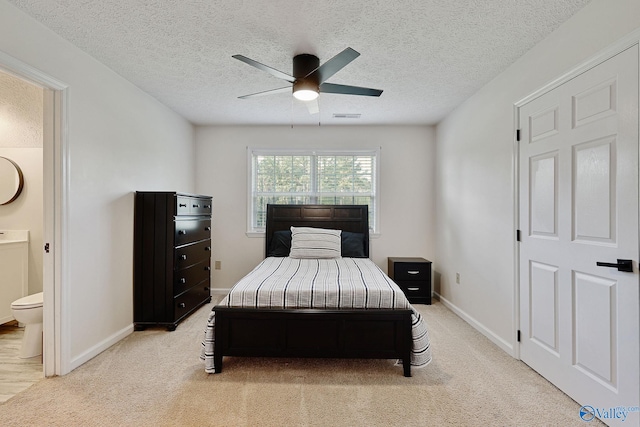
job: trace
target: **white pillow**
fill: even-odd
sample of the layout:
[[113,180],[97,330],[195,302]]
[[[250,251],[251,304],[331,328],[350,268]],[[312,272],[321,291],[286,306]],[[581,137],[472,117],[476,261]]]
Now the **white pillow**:
[[291,250],[289,256],[292,258],[341,258],[341,230],[337,230],[305,227],[293,227],[292,225],[291,230],[292,235]]

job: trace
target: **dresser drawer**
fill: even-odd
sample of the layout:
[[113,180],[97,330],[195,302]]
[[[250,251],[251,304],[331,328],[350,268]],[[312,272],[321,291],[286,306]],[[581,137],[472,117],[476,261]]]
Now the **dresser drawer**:
[[210,261],[208,258],[207,260],[194,265],[185,269],[175,272],[174,277],[174,289],[173,296],[178,295],[202,281],[210,278]]
[[396,281],[426,281],[430,279],[431,273],[430,264],[424,263],[396,262],[394,265],[393,279]]
[[205,240],[199,242],[183,246],[176,248],[174,252],[175,260],[174,266],[176,271],[183,269],[209,259],[211,255],[211,240]]
[[208,279],[202,282],[174,298],[174,320],[177,321],[181,318],[186,315],[205,302],[210,298],[210,282]]
[[191,199],[190,197],[182,196],[177,196],[176,199],[176,210],[175,214],[178,215],[188,215],[190,212],[191,203]]
[[210,239],[211,233],[211,220],[207,218],[208,219],[175,219],[175,246],[180,246],[185,244],[207,239]]
[[212,211],[212,205],[211,200],[205,199],[193,199],[191,202],[190,214],[195,215],[210,215]]
[[212,204],[211,199],[192,196],[177,195],[176,198],[176,215],[211,215],[212,209]]

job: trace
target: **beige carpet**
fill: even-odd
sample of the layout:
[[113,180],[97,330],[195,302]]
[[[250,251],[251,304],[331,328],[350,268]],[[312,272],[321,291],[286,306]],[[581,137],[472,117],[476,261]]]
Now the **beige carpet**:
[[[174,333],[158,329],[137,332],[66,376],[42,380],[0,406],[0,425],[7,426],[442,426],[581,426],[585,424],[579,417],[577,404],[525,365],[509,356],[436,301],[432,306],[416,305],[426,318],[431,337],[434,360],[428,367],[413,370],[413,378],[402,377],[402,368],[387,360],[362,360],[226,358],[223,374],[207,375],[199,358],[200,342],[211,305],[206,306],[180,324]],[[602,425],[595,419],[589,426]]]

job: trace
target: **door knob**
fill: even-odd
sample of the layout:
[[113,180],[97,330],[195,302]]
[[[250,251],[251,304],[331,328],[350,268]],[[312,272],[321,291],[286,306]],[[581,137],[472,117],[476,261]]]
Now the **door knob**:
[[617,268],[619,270],[617,271],[628,272],[633,272],[632,260],[628,259],[617,259],[617,263],[596,262],[597,266]]

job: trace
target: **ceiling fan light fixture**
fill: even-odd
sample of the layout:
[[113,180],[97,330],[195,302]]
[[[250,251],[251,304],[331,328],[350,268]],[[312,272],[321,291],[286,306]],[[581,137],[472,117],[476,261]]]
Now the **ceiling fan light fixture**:
[[307,90],[303,89],[301,90],[296,91],[292,94],[299,100],[304,101],[310,101],[314,100],[319,96],[318,92],[311,90]]
[[297,99],[303,101],[311,101],[316,99],[319,95],[319,90],[318,85],[308,81],[296,81],[293,86],[293,96]]

